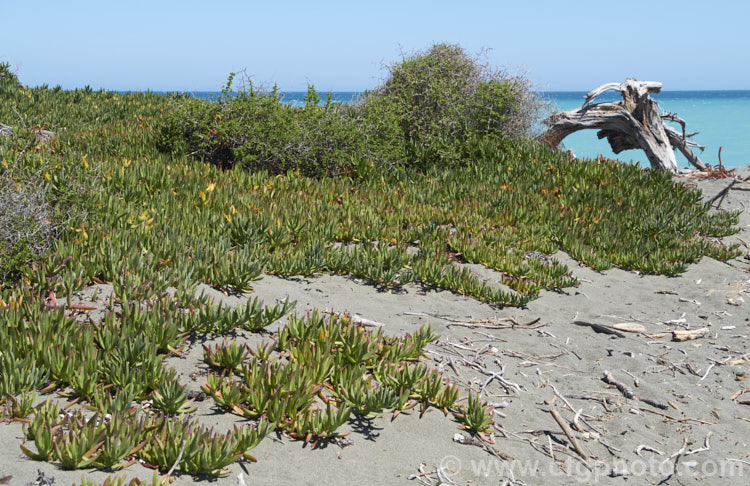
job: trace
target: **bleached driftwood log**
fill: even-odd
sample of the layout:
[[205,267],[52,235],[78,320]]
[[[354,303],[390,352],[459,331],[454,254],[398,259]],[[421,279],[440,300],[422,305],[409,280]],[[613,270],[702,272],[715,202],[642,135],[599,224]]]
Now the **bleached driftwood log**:
[[[657,82],[641,82],[634,79],[627,79],[625,83],[610,83],[602,85],[587,94],[583,106],[579,109],[554,114],[543,121],[549,128],[538,139],[554,148],[567,136],[582,129],[598,129],[598,139],[606,138],[615,154],[630,149],[643,149],[653,169],[676,172],[677,168],[673,147],[681,151],[692,165],[702,170],[707,168],[692,151],[691,147],[705,148],[687,139],[696,134],[685,134],[685,121],[672,114],[659,114],[657,102],[650,98],[650,93],[660,93],[662,84]],[[621,92],[623,101],[592,104],[593,100],[604,92],[611,90]],[[665,120],[681,123],[682,133],[665,124]]]
[[[37,141],[44,143],[49,141],[55,136],[55,132],[47,130],[39,129],[34,129],[33,131],[35,134]],[[13,130],[10,126],[0,123],[0,136],[6,137],[10,138],[14,136]]]

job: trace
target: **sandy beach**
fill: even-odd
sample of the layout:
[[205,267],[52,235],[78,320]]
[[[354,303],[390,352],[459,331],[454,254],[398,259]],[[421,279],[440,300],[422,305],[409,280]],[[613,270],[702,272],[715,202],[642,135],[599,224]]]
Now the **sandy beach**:
[[[351,444],[321,443],[316,447],[273,433],[251,452],[259,461],[234,463],[231,474],[211,484],[236,486],[240,473],[246,484],[408,484],[535,485],[586,484],[745,485],[750,481],[750,359],[750,260],[748,256],[722,263],[706,257],[678,277],[644,275],[616,268],[601,273],[580,265],[562,252],[553,256],[567,264],[581,283],[580,287],[542,294],[524,308],[497,308],[445,291],[426,291],[409,284],[400,292],[382,292],[364,282],[344,276],[284,279],[268,276],[253,284],[254,293],[232,298],[207,287],[202,289],[224,304],[235,305],[254,295],[269,303],[287,298],[297,301],[297,314],[315,309],[355,315],[383,324],[387,334],[403,335],[429,323],[441,337],[428,348],[429,362],[465,389],[470,387],[495,406],[494,444],[471,439],[454,418],[433,408],[421,417],[417,408],[392,419],[352,420],[346,426]],[[32,461],[20,452],[23,436],[20,422],[0,424],[0,476],[13,476],[8,485],[33,484],[39,470],[60,485],[79,483],[82,475],[102,482],[108,474],[95,470],[63,471],[54,464]],[[219,340],[190,341],[183,358],[169,358],[184,384],[197,391],[207,370],[201,345]],[[731,189],[720,208],[741,211],[740,232],[724,241],[750,243],[750,191]],[[194,417],[222,432],[246,421],[219,410],[210,398],[198,403]],[[728,184],[730,179],[706,180],[680,175],[679,179],[698,184],[707,200]],[[135,465],[113,475],[150,479],[154,471]],[[500,274],[472,264],[471,269],[494,285],[499,285]],[[237,340],[256,344],[271,338],[238,331]],[[173,484],[192,484],[196,479],[182,475]],[[560,415],[565,428],[555,420],[554,412]],[[268,329],[273,332],[284,320]]]

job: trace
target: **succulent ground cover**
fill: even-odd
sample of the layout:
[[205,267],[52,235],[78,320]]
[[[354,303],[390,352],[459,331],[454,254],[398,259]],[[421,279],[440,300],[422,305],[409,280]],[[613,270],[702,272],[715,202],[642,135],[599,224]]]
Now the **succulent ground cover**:
[[[0,266],[5,277],[0,293],[0,400],[4,420],[25,420],[25,455],[69,468],[119,469],[139,459],[161,470],[197,475],[221,475],[236,460],[253,458],[248,452],[273,429],[311,443],[334,439],[351,415],[367,416],[433,407],[451,414],[464,428],[480,435],[493,427],[489,407],[420,361],[425,346],[439,338],[427,327],[398,338],[358,324],[345,316],[295,315],[293,302],[264,303],[256,299],[237,309],[220,308],[194,293],[200,282],[230,292],[246,292],[266,273],[286,277],[331,273],[350,275],[391,291],[408,284],[451,291],[497,306],[525,306],[543,291],[575,286],[577,281],[553,255],[560,250],[598,271],[617,266],[647,273],[678,274],[703,256],[726,260],[738,254],[715,238],[734,233],[738,213],[713,212],[700,203],[700,194],[665,175],[609,160],[572,160],[508,130],[516,86],[480,76],[460,89],[480,100],[502,99],[511,104],[485,113],[476,103],[457,107],[453,114],[434,112],[439,122],[412,115],[399,102],[419,107],[420,99],[408,96],[408,74],[444,72],[444,65],[417,57],[392,70],[393,78],[356,108],[322,103],[312,87],[305,108],[283,106],[276,94],[250,91],[212,104],[184,97],[25,87],[9,74],[0,80],[0,120],[13,126],[14,138],[0,137],[0,200],[25,200],[24,214],[0,207]],[[190,336],[226,336],[235,329],[258,333],[287,315],[287,320],[263,347],[250,348],[228,339],[204,349],[205,362],[213,368],[202,387],[219,408],[255,422],[221,435],[191,420],[191,399],[164,358],[179,353]],[[76,318],[87,309],[72,305],[72,294],[103,281],[115,287],[103,319],[95,321]],[[269,157],[275,146],[259,147],[223,120],[249,109],[269,139],[293,145],[278,158]],[[376,109],[409,122],[386,125],[376,138],[357,139],[369,129]],[[480,264],[502,273],[502,282],[486,282],[465,264]],[[444,121],[447,116],[482,116],[491,123],[459,126]],[[54,392],[78,403],[69,410],[35,396]],[[57,134],[50,142],[37,141],[33,129],[50,129]],[[278,130],[293,124],[291,136]],[[457,52],[437,50],[450,59]],[[454,89],[448,83],[437,94]]]

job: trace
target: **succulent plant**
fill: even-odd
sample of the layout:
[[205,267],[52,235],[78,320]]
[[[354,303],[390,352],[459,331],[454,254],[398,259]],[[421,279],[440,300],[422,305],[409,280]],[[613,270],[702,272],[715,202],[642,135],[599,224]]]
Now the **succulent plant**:
[[492,432],[492,426],[494,422],[492,407],[486,404],[481,402],[481,398],[473,393],[469,393],[466,406],[461,407],[460,411],[454,413],[455,417],[465,425],[462,426],[473,433],[484,434]]

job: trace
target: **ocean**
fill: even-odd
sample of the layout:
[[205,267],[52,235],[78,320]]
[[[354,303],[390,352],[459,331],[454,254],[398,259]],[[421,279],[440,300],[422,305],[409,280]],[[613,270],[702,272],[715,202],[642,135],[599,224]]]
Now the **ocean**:
[[[744,91],[666,91],[653,96],[663,111],[675,114],[686,121],[686,132],[700,132],[691,139],[707,148],[697,154],[705,164],[719,165],[718,153],[721,146],[721,161],[725,167],[744,167],[750,164],[750,90]],[[600,155],[610,158],[640,163],[644,167],[650,166],[644,152],[637,150],[628,150],[616,155],[611,150],[606,140],[598,140],[595,130],[586,130],[569,135],[563,142],[566,149],[572,149],[576,156],[594,158]],[[551,110],[567,111],[582,106],[586,92],[543,92],[544,98],[550,102]],[[298,106],[304,103],[305,92],[283,92],[283,102]],[[348,103],[355,102],[360,93],[354,92],[332,92],[333,101]],[[619,94],[610,91],[597,98],[596,102],[615,101],[620,99]],[[678,167],[692,167],[680,152],[676,151]],[[216,97],[219,93],[207,92],[194,92],[193,96],[209,99]],[[676,129],[681,130],[680,126],[675,124]],[[325,99],[325,94],[321,93],[321,98]]]

